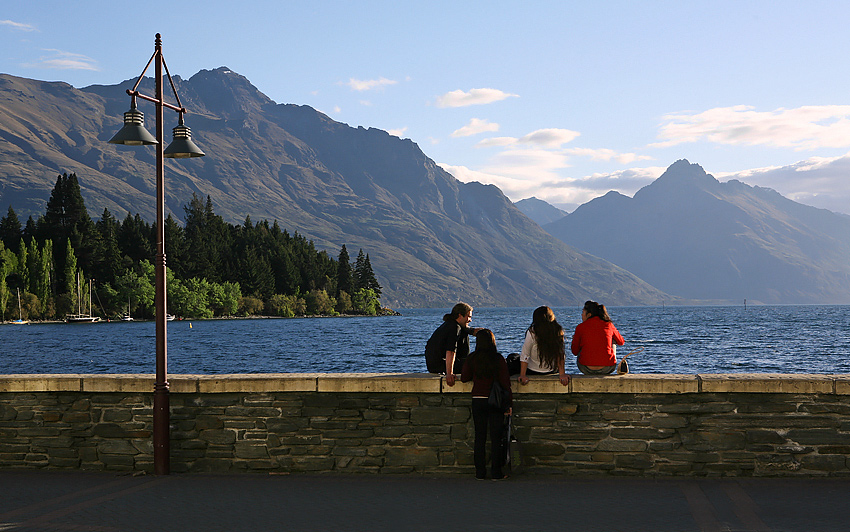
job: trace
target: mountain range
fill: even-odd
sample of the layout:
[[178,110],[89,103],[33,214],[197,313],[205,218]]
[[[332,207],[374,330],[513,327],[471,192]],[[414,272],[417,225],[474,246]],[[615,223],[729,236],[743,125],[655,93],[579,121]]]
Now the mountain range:
[[[353,127],[335,121],[310,107],[275,103],[242,76],[224,67],[173,80],[183,104],[187,109],[186,122],[207,157],[165,161],[166,208],[180,218],[193,193],[211,198],[215,211],[230,222],[277,220],[282,228],[305,235],[334,256],[343,245],[369,253],[387,305],[398,307],[448,306],[461,299],[478,306],[580,305],[587,298],[620,305],[652,304],[677,300],[620,267],[572,247],[552,236],[517,209],[496,186],[459,182],[428,158],[415,143],[373,128]],[[88,210],[96,218],[107,208],[120,219],[129,212],[153,221],[155,211],[155,150],[108,145],[130,103],[126,91],[135,81],[77,89],[68,84],[0,75],[0,210],[12,206],[21,219],[42,214],[58,174],[76,172]],[[148,130],[153,130],[153,106],[141,101],[138,108],[146,114]],[[166,110],[166,143],[177,117]],[[152,95],[153,79],[144,78],[138,90]]]
[[850,217],[797,203],[768,188],[753,187],[736,180],[721,183],[698,165],[681,159],[670,166],[662,176],[630,197],[612,191],[581,206],[567,216],[542,226],[550,233],[564,242],[621,266],[663,291],[690,299],[740,301],[785,304],[850,304]]

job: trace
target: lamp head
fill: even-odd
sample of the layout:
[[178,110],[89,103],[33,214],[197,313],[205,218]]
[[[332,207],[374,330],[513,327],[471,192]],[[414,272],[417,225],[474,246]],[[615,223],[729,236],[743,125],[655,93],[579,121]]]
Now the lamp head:
[[144,127],[144,116],[142,112],[138,111],[133,100],[130,110],[124,113],[124,126],[108,142],[113,144],[136,145],[154,145],[158,144],[157,139],[148,132]]
[[191,139],[191,129],[183,124],[183,112],[179,112],[179,122],[177,126],[173,128],[173,140],[166,148],[163,153],[165,158],[178,158],[201,157],[206,155]]

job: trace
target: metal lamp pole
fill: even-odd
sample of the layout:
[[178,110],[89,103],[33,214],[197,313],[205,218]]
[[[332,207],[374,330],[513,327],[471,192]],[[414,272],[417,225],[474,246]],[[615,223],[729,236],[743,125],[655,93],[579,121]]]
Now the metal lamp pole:
[[[108,142],[129,145],[156,145],[156,233],[155,288],[156,377],[153,399],[153,432],[154,474],[167,475],[170,471],[170,409],[169,386],[167,378],[167,297],[166,274],[164,157],[180,158],[205,156],[203,152],[192,142],[189,128],[183,124],[183,114],[187,111],[182,105],[162,54],[161,34],[156,33],[154,53],[132,90],[126,90],[131,97],[131,109],[124,116],[125,126]],[[156,108],[155,125],[156,137],[152,138],[144,128],[143,115],[136,108],[136,97],[155,103]],[[163,146],[163,108],[169,108],[179,113],[179,124],[174,129],[174,142],[165,150]],[[151,62],[155,62],[155,97],[150,97],[138,92],[137,88]],[[163,92],[163,66],[168,77],[178,106],[165,102]]]

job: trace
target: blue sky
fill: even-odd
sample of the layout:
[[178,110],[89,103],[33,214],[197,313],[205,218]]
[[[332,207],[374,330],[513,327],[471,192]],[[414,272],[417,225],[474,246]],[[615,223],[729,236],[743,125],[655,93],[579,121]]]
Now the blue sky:
[[136,79],[152,53],[155,33],[162,33],[165,58],[172,74],[188,78],[200,70],[228,66],[278,103],[307,104],[346,124],[383,129],[417,143],[425,153],[462,181],[475,180],[498,185],[512,200],[535,196],[568,210],[612,189],[630,195],[660,175],[667,166],[684,157],[723,181],[736,178],[749,184],[770,187],[799,202],[850,214],[850,30],[850,3],[837,1],[626,1],[592,2],[324,1],[164,2],[157,0],[140,3],[105,1],[64,2],[32,0],[6,3],[0,13],[0,72],[34,79],[65,81],[77,87]]

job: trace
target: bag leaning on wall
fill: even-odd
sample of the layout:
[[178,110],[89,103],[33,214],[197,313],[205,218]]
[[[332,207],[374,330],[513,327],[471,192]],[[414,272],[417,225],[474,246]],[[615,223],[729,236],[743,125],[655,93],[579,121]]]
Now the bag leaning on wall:
[[510,390],[504,389],[496,379],[494,379],[488,400],[488,403],[492,409],[495,409],[504,412],[508,410],[510,402]]

